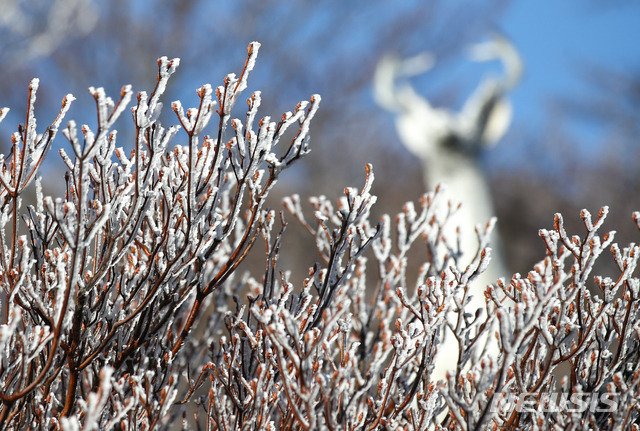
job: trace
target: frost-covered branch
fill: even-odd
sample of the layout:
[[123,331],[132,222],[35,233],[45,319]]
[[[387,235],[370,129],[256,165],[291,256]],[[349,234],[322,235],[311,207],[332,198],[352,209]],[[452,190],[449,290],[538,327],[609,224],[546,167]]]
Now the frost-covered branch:
[[[572,236],[558,213],[552,229],[539,231],[547,254],[528,274],[490,285],[479,298],[470,286],[486,269],[491,256],[488,240],[494,221],[476,229],[480,249],[466,251],[474,259],[463,267],[455,236],[458,202],[448,202],[441,187],[406,205],[395,215],[371,221],[373,166],[366,165],[362,188],[347,187],[337,203],[322,195],[305,199],[295,195],[284,199],[282,212],[266,207],[266,199],[283,170],[309,152],[309,128],[321,98],[315,95],[275,121],[258,117],[260,92],[250,95],[244,120],[234,117],[234,109],[256,60],[259,44],[252,43],[240,78],[230,73],[220,87],[200,86],[195,108],[172,102],[176,125],[163,126],[159,121],[165,87],[180,62],[161,57],[157,84],[150,94],[139,92],[131,110],[134,128],[131,143],[122,143],[116,130],[134,94],[128,85],[113,100],[100,88],[89,89],[97,108],[96,124],[79,126],[70,120],[62,132],[67,141],[58,152],[66,166],[63,197],[44,196],[41,169],[74,96],[66,95],[58,115],[42,133],[36,125],[36,80],[30,86],[26,121],[13,135],[12,151],[0,161],[0,428],[5,429],[166,429],[183,424],[183,429],[413,429],[627,429],[637,422],[640,379],[640,282],[635,274],[640,246],[614,244],[614,232],[600,233],[608,211],[604,207],[596,217],[582,211],[583,232]],[[283,265],[289,224],[300,223],[308,235],[307,253],[316,259],[304,280],[296,280]],[[454,348],[447,378],[435,372],[445,336],[451,337]],[[264,265],[241,273],[241,266],[256,243],[264,243]],[[598,275],[597,261],[610,253],[617,267],[616,274]],[[468,304],[482,301],[488,313],[474,313]],[[22,203],[34,188],[34,205]],[[640,229],[640,211],[632,217]]]

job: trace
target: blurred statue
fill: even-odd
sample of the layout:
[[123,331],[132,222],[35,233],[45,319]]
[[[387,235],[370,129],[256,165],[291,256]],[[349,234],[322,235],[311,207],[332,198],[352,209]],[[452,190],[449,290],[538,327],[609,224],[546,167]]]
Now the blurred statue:
[[[503,37],[493,36],[489,41],[472,46],[469,51],[471,58],[476,61],[500,60],[504,66],[505,74],[500,77],[486,77],[465,103],[460,112],[434,107],[423,97],[417,94],[408,82],[398,82],[404,78],[424,73],[433,67],[435,60],[432,54],[426,53],[403,60],[387,56],[378,63],[374,79],[376,99],[380,106],[396,114],[396,128],[403,144],[422,161],[427,188],[433,188],[439,183],[445,183],[450,197],[457,202],[463,202],[453,225],[460,224],[462,229],[470,231],[461,233],[461,249],[463,253],[477,249],[477,241],[472,227],[479,223],[483,225],[494,216],[492,202],[486,178],[479,163],[479,156],[483,149],[493,146],[505,133],[511,121],[511,105],[507,97],[508,92],[516,85],[522,74],[522,64],[516,49]],[[496,237],[493,243],[492,263],[483,278],[490,283],[499,277],[508,275],[503,264]]]
[[[448,200],[463,204],[449,224],[449,232],[445,232],[445,237],[455,238],[455,228],[460,227],[459,241],[460,247],[459,268],[464,268],[474,257],[479,244],[473,227],[478,225],[482,229],[494,215],[491,196],[486,177],[480,165],[479,156],[483,150],[490,147],[503,137],[511,121],[511,106],[507,97],[509,92],[520,80],[522,73],[522,64],[518,53],[508,40],[496,35],[486,42],[471,46],[469,52],[471,60],[482,62],[499,60],[504,68],[504,75],[485,77],[464,104],[459,112],[432,106],[427,99],[417,94],[406,78],[429,71],[435,65],[435,57],[427,52],[404,60],[388,56],[380,61],[375,72],[374,85],[376,101],[381,107],[396,114],[396,128],[402,142],[422,162],[426,188],[433,188],[440,183],[445,183]],[[472,299],[469,312],[484,308],[484,288],[501,277],[511,276],[504,265],[497,232],[491,238],[492,256],[489,268],[474,281],[471,290]]]

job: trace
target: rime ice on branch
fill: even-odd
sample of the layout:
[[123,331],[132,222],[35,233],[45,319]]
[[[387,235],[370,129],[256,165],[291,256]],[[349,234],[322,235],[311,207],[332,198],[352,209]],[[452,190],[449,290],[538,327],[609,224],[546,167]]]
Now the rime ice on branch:
[[[13,136],[12,152],[4,158],[0,178],[0,423],[7,429],[167,429],[182,422],[184,429],[347,429],[354,430],[633,429],[640,417],[640,282],[634,274],[640,254],[638,245],[617,246],[612,232],[599,235],[607,212],[604,207],[595,219],[583,210],[583,235],[569,235],[559,214],[552,229],[539,231],[547,253],[529,274],[490,286],[485,297],[492,313],[469,313],[470,283],[487,268],[488,253],[477,253],[468,265],[459,266],[453,239],[446,234],[453,213],[439,211],[448,202],[440,188],[407,205],[395,216],[371,222],[373,169],[367,165],[362,189],[348,187],[336,203],[321,195],[304,200],[295,194],[283,202],[287,215],[306,229],[319,257],[303,281],[292,280],[280,263],[287,220],[264,204],[281,171],[309,151],[309,125],[321,100],[317,95],[283,115],[279,122],[256,118],[261,94],[250,95],[245,120],[233,119],[234,105],[253,65],[259,45],[252,44],[240,79],[228,74],[221,87],[200,86],[198,107],[185,109],[178,101],[172,104],[179,125],[164,127],[158,122],[165,87],[179,61],[160,58],[157,87],[149,94],[140,92],[132,111],[135,128],[132,150],[119,147],[114,126],[133,96],[126,86],[116,101],[99,89],[89,89],[97,105],[97,124],[78,126],[71,120],[63,131],[71,150],[59,150],[67,170],[64,197],[44,197],[38,171],[73,97],[67,95],[57,119],[39,135],[34,112],[36,82],[31,84],[27,120]],[[460,346],[445,385],[439,383],[433,368],[446,331]],[[239,274],[239,266],[256,241],[264,245],[265,264],[260,274]],[[611,249],[618,273],[592,277],[595,261]],[[37,204],[23,208],[22,195],[34,184]],[[499,354],[487,359],[488,339],[494,339]],[[422,257],[423,264],[412,274],[409,257]],[[283,135],[289,126],[298,130],[287,145]],[[633,218],[640,229],[640,211]]]
[[[89,88],[97,108],[97,124],[78,126],[71,120],[63,131],[72,151],[62,148],[59,153],[68,169],[65,194],[62,198],[43,197],[38,178],[36,205],[22,214],[22,193],[35,177],[74,96],[66,96],[57,119],[41,134],[37,133],[34,109],[38,80],[31,82],[27,120],[12,137],[12,153],[2,157],[1,196],[3,200],[0,275],[2,282],[2,376],[0,421],[18,428],[56,423],[64,417],[66,426],[92,426],[93,414],[110,403],[110,416],[130,415],[152,424],[166,413],[176,393],[161,390],[180,375],[171,366],[202,311],[205,300],[229,278],[243,260],[263,228],[265,199],[282,170],[308,152],[308,130],[321,98],[316,95],[283,116],[281,121],[255,120],[261,97],[257,91],[249,99],[246,121],[231,119],[232,111],[246,85],[260,46],[256,41],[250,45],[247,62],[239,78],[230,73],[214,93],[208,84],[196,91],[201,103],[185,112],[179,101],[172,104],[180,125],[164,128],[158,121],[166,85],[180,61],[160,58],[157,85],[150,95],[140,91],[132,111],[136,134],[132,151],[118,146],[114,125],[131,101],[131,86],[124,86],[118,99],[109,98],[102,88]],[[159,398],[133,397],[119,403],[100,395],[117,389],[125,397],[140,390],[139,384]],[[297,124],[298,132],[280,157],[274,152],[286,129]],[[187,135],[185,145],[173,145],[181,127]],[[205,134],[215,113],[218,119],[211,134]],[[228,137],[227,128],[231,121],[234,130]],[[145,373],[157,370],[152,379]],[[86,403],[77,403],[87,395]]]

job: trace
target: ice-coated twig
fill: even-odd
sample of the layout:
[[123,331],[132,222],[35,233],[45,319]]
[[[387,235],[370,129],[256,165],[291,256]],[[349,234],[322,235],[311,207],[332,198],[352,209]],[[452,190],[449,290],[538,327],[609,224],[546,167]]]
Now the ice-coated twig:
[[[133,91],[125,85],[117,102],[99,88],[91,88],[97,111],[96,123],[79,126],[69,120],[63,132],[70,146],[58,150],[65,167],[62,197],[46,196],[47,188],[38,171],[73,98],[68,94],[57,117],[41,136],[37,132],[34,105],[37,82],[31,82],[26,123],[12,134],[12,153],[0,158],[0,422],[6,429],[165,429],[180,421],[186,430],[204,424],[210,429],[488,430],[499,429],[628,429],[640,418],[640,282],[636,276],[640,245],[614,243],[614,231],[600,234],[608,209],[600,209],[597,218],[585,210],[580,213],[582,232],[569,233],[561,215],[556,215],[553,227],[539,231],[545,254],[529,273],[499,280],[479,295],[468,288],[486,269],[492,250],[488,240],[495,221],[476,226],[477,247],[463,250],[454,216],[460,204],[446,201],[442,186],[401,208],[397,214],[372,220],[374,167],[366,165],[363,188],[346,187],[341,198],[289,196],[282,201],[288,215],[267,207],[267,197],[283,170],[309,151],[309,126],[321,99],[315,95],[275,121],[268,117],[259,118],[260,92],[250,95],[246,112],[236,116],[232,111],[254,65],[258,44],[252,44],[240,79],[230,73],[217,91],[219,121],[210,122],[214,104],[211,85],[200,86],[198,106],[186,109],[174,102],[175,125],[162,126],[159,115],[167,82],[179,61],[160,58],[157,87],[149,94],[140,91],[132,111],[135,133],[130,144],[115,130]],[[310,245],[303,252],[314,262],[302,281],[285,264],[290,253],[287,227],[296,222],[303,227]],[[448,347],[453,357],[446,379],[438,372],[440,352]],[[613,271],[599,276],[597,262],[608,258],[612,253]],[[264,243],[263,266],[249,267],[248,256],[261,257],[256,243]],[[468,308],[477,300],[485,302],[487,313]],[[293,139],[284,143],[285,131],[298,123]],[[27,205],[34,184],[35,204]],[[460,255],[473,257],[463,267]],[[632,218],[640,229],[639,211]]]

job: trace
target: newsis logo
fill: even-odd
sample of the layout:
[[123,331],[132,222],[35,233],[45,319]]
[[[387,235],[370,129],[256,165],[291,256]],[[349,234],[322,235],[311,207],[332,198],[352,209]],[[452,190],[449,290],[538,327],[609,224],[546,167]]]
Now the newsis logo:
[[529,393],[520,395],[510,394],[503,396],[497,396],[493,401],[491,407],[491,412],[506,411],[511,411],[515,410],[520,413],[564,412],[573,413],[579,413],[589,411],[593,413],[598,412],[612,412],[617,409],[618,403],[616,394],[605,393],[601,394],[581,393],[573,393],[571,394],[554,392],[556,393]]

